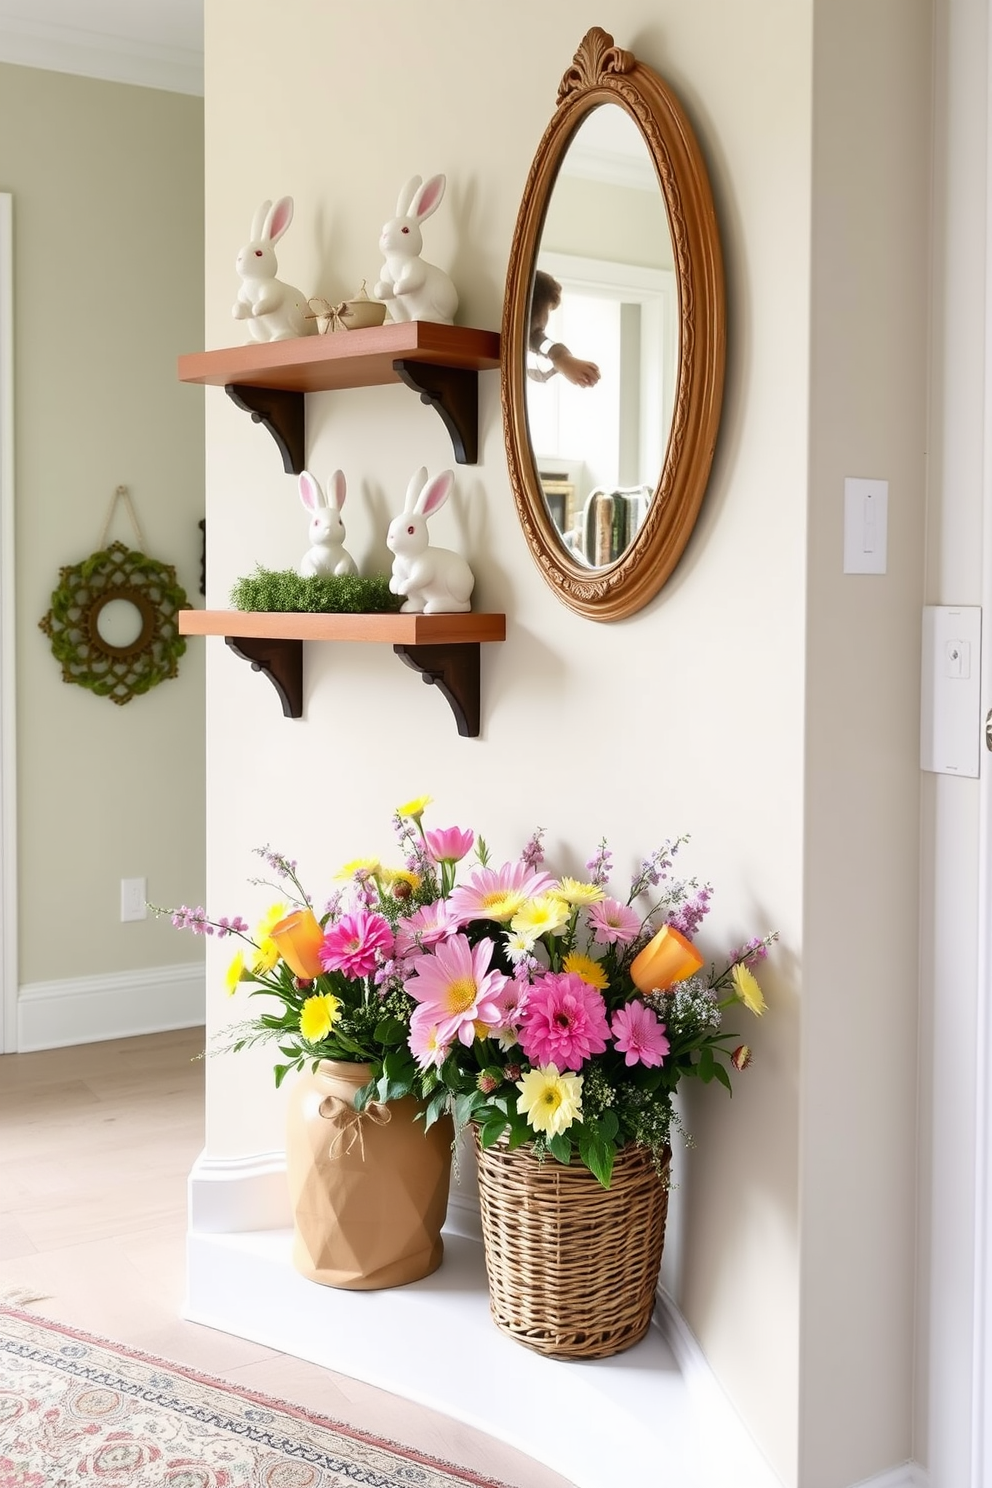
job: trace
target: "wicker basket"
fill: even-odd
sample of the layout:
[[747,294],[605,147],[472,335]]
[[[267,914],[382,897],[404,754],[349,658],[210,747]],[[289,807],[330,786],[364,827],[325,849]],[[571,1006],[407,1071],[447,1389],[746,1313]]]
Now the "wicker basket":
[[667,1213],[669,1154],[660,1177],[647,1150],[630,1144],[617,1153],[610,1190],[605,1190],[584,1166],[576,1162],[567,1167],[550,1158],[539,1163],[529,1143],[509,1152],[504,1140],[483,1151],[475,1132],[480,1201],[491,1309],[497,1328],[531,1349],[555,1358],[590,1359],[609,1357],[638,1343],[650,1326],[663,1248]]

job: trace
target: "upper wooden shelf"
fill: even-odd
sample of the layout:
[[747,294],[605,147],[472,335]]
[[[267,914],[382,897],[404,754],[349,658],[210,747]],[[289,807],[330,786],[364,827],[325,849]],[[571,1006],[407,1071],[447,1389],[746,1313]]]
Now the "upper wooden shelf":
[[480,674],[480,643],[505,641],[505,615],[492,613],[404,614],[327,614],[194,610],[180,610],[177,624],[182,635],[221,635],[233,651],[268,676],[279,695],[286,717],[300,718],[303,710],[303,641],[390,643],[404,664],[420,673],[425,682],[436,684],[451,706],[461,736],[477,737],[481,719]]
[[433,614],[367,613],[347,614],[228,611],[191,609],[178,611],[179,632],[186,635],[214,635],[350,642],[373,642],[412,645],[423,644],[464,644],[472,642],[500,642],[505,640],[506,627],[504,614],[471,612]]
[[456,459],[461,463],[475,463],[478,457],[478,372],[500,367],[500,334],[467,327],[415,321],[181,355],[178,361],[179,380],[190,383],[223,386],[235,402],[268,428],[280,449],[286,471],[298,474],[305,466],[305,393],[403,382],[419,393],[422,401],[436,408],[451,436]]
[[501,337],[495,332],[428,322],[406,322],[190,354],[179,356],[179,381],[224,387],[230,384],[274,388],[305,393],[355,387],[380,385],[402,380],[393,365],[396,359],[406,358],[425,363],[479,371],[499,367]]

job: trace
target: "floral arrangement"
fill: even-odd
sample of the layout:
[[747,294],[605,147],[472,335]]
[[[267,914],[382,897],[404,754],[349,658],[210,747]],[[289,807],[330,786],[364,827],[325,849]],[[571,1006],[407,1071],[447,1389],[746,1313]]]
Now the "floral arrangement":
[[393,816],[404,867],[390,868],[371,858],[350,863],[340,872],[341,886],[318,915],[291,862],[267,848],[259,849],[290,901],[275,904],[253,935],[242,918],[211,920],[201,908],[170,911],[176,926],[244,941],[227,972],[232,994],[244,984],[281,1005],[235,1028],[224,1047],[237,1050],[260,1040],[275,1040],[285,1061],[274,1066],[278,1085],[289,1070],[322,1059],[368,1062],[373,1073],[355,1103],[392,1100],[411,1093],[423,1102],[426,1127],[450,1111],[457,1131],[473,1123],[484,1148],[504,1139],[512,1149],[528,1141],[539,1158],[578,1159],[608,1188],[615,1154],[629,1142],[648,1148],[662,1171],[675,1121],[671,1098],[685,1076],[731,1087],[730,1069],[743,1070],[751,1061],[750,1047],[723,1027],[723,1013],[734,1005],[760,1016],[766,1004],[751,967],[765,958],[776,934],[747,940],[719,971],[706,965],[693,941],[710,907],[711,885],[673,875],[674,861],[686,838],[668,841],[642,862],[622,900],[610,890],[611,855],[604,839],[587,865],[587,880],[553,876],[544,867],[543,829],[533,835],[518,859],[494,867],[485,840],[462,828],[427,829],[422,822],[430,797],[402,805]]

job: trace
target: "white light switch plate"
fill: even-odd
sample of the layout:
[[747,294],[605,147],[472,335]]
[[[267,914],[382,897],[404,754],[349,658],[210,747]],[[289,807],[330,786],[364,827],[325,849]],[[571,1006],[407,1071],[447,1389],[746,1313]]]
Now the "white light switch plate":
[[980,666],[981,656],[981,608],[977,606],[927,606],[923,613],[923,662],[921,696],[921,768],[929,771],[974,777],[980,774],[981,722]]
[[887,561],[887,517],[888,481],[848,477],[845,482],[844,549],[844,573],[885,574]]

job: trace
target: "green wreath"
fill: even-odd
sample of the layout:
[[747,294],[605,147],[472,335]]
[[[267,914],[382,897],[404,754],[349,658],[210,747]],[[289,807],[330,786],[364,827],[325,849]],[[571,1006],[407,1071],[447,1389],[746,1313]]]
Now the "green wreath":
[[[62,666],[62,681],[82,686],[121,705],[164,680],[177,676],[177,660],[186,650],[186,641],[178,633],[177,611],[187,606],[187,596],[177,581],[175,567],[157,561],[117,541],[78,564],[61,568],[59,587],[53,591],[51,608],[38,625],[51,639],[53,653]],[[99,617],[106,604],[121,599],[136,606],[142,627],[135,640],[125,645],[114,645],[99,632]]]

